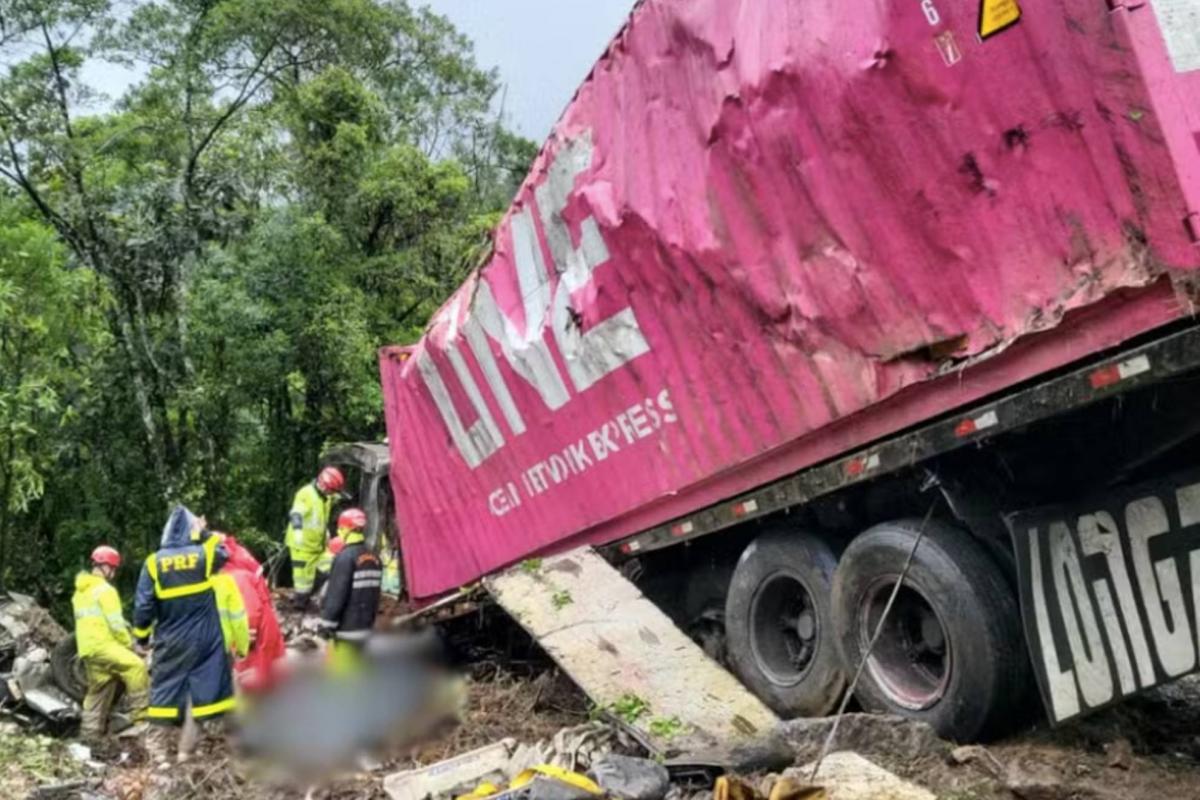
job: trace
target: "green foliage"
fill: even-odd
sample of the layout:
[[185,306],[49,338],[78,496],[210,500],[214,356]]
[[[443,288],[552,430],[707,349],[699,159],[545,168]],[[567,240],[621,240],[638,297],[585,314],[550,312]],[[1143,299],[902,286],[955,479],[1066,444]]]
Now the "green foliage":
[[667,740],[671,739],[681,734],[684,730],[684,723],[676,716],[669,718],[656,718],[651,721],[648,727],[649,732],[654,736]]
[[641,717],[650,712],[650,706],[645,700],[633,694],[625,694],[609,705],[609,711],[627,723],[632,724],[636,723]]
[[[375,359],[379,346],[413,341],[431,314],[485,253],[486,236],[537,151],[504,129],[491,113],[496,77],[475,65],[469,42],[444,19],[400,0],[216,0],[158,0],[120,8],[103,0],[0,0],[0,557],[0,580],[61,604],[86,553],[101,540],[115,544],[132,564],[153,547],[170,504],[183,500],[265,556],[280,536],[290,495],[313,472],[320,450],[332,442],[382,437],[382,402]],[[133,66],[143,78],[104,104],[84,68],[102,60]]]
[[555,610],[560,610],[573,603],[573,598],[568,590],[563,589],[555,592],[551,597],[552,604]]
[[527,574],[537,574],[540,570],[542,566],[542,558],[529,558],[521,562],[520,565],[521,570]]

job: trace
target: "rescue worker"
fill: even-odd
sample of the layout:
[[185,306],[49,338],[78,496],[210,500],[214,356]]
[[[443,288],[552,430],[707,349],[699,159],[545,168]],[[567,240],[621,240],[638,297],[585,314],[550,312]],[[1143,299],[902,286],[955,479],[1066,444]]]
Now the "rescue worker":
[[[166,762],[171,729],[162,726],[179,726],[188,712],[200,723],[216,720],[234,709],[232,663],[222,624],[222,614],[228,621],[236,618],[227,592],[217,592],[212,579],[228,557],[218,536],[210,535],[202,518],[197,518],[181,505],[173,511],[163,531],[159,550],[147,557],[138,580],[134,610],[134,635],[144,642],[153,632],[153,655],[148,720],[159,725],[147,743],[157,761]],[[181,760],[188,754],[179,752]]]
[[344,548],[334,559],[321,609],[320,632],[326,638],[333,636],[335,653],[340,651],[352,658],[364,648],[372,630],[380,599],[382,570],[378,557],[367,547],[363,531],[366,525],[366,515],[361,509],[353,508],[343,512],[338,519],[339,534],[344,542]]
[[299,611],[305,610],[313,593],[317,563],[325,549],[328,522],[334,495],[341,491],[345,483],[343,474],[335,467],[324,467],[314,481],[304,486],[296,492],[289,515],[286,542],[290,552],[293,581],[293,603]]
[[93,550],[90,559],[92,566],[91,572],[80,572],[76,577],[73,604],[77,649],[86,669],[87,689],[83,702],[80,734],[85,739],[94,740],[104,736],[109,715],[116,697],[118,686],[123,685],[135,720],[140,719],[147,707],[149,678],[144,661],[132,650],[133,640],[123,615],[119,595],[111,583],[121,563],[121,557],[114,548],[102,544]]
[[284,656],[285,645],[272,602],[270,591],[261,565],[250,552],[231,536],[225,535],[222,543],[229,557],[220,574],[230,576],[236,584],[245,607],[249,634],[250,653],[234,662],[234,669],[237,686],[250,692],[264,691],[269,688],[275,676],[276,662]]
[[250,649],[250,632],[245,604],[237,582],[231,574],[223,571],[211,577],[225,646],[228,653],[236,660],[245,659]]

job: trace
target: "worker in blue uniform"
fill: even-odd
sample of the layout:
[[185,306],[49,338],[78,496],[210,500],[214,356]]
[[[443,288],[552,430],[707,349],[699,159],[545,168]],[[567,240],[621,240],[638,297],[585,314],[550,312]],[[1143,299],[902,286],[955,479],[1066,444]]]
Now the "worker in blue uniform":
[[[200,723],[217,719],[235,708],[231,660],[222,629],[220,599],[211,582],[227,558],[219,537],[208,533],[204,519],[196,517],[180,505],[172,513],[163,531],[159,550],[146,558],[137,585],[133,615],[134,636],[143,643],[153,635],[148,720],[161,726],[148,742],[156,760],[169,760],[170,728],[182,725],[188,713]],[[189,755],[180,751],[181,761]]]

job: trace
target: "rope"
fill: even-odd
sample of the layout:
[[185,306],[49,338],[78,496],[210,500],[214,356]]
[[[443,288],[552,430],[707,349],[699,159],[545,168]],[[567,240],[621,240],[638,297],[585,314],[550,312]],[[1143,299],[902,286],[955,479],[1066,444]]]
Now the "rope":
[[850,700],[853,695],[868,659],[882,631],[883,627],[912,564],[916,551],[922,540],[928,523],[937,504],[936,499],[930,506],[923,520],[903,566],[866,649],[861,657],[853,678],[846,691],[829,732],[826,737],[809,778],[810,783],[815,782],[818,772],[832,745],[842,718]]

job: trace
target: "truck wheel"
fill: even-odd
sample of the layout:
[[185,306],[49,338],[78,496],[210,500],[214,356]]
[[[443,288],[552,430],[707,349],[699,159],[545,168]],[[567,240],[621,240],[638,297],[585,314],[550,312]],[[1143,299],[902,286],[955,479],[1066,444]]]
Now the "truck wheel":
[[[967,532],[936,520],[929,521],[908,573],[855,689],[855,697],[869,711],[890,712],[929,723],[942,738],[970,742],[1002,731],[1028,685],[1028,662],[1022,637],[1019,608],[1008,582],[981,544]],[[856,537],[843,554],[833,580],[833,613],[844,670],[852,675],[862,659],[919,530],[921,521],[905,520],[879,524]]]
[[81,703],[85,695],[87,683],[86,670],[83,661],[78,655],[75,636],[73,634],[58,642],[51,652],[50,658],[51,674],[56,685],[73,700]]
[[829,598],[836,560],[830,548],[813,534],[782,530],[762,534],[745,549],[737,563],[726,600],[725,615],[729,662],[740,680],[772,709],[785,717],[826,715],[836,706],[846,688],[836,648]]

